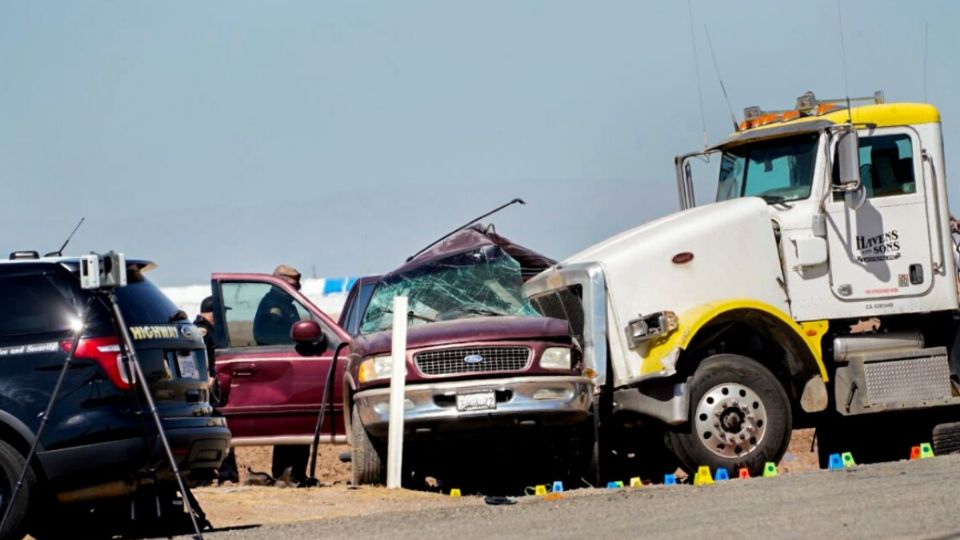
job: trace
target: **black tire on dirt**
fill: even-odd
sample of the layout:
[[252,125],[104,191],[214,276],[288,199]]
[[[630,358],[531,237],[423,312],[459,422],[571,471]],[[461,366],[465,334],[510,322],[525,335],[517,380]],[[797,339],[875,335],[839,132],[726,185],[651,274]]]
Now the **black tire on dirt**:
[[554,471],[554,478],[562,478],[567,488],[594,487],[598,486],[600,482],[600,456],[599,441],[597,435],[597,424],[592,415],[583,425],[578,427],[571,433],[561,434],[556,446],[557,452],[556,461],[560,466],[560,470]]
[[689,422],[683,427],[669,433],[669,443],[684,470],[691,473],[696,471],[699,466],[709,466],[712,471],[725,467],[730,475],[735,475],[740,468],[747,467],[753,476],[760,474],[766,462],[778,462],[785,452],[789,443],[792,429],[792,414],[790,402],[783,387],[774,374],[754,359],[734,354],[719,354],[707,358],[696,369],[690,385],[690,405]]
[[[0,532],[0,538],[20,538],[24,536],[28,519],[28,512],[31,505],[31,501],[35,498],[36,478],[32,468],[28,468],[23,484],[20,489],[7,521]],[[25,460],[21,453],[5,442],[0,440],[0,496],[2,500],[0,507],[0,517],[5,512]]]
[[941,423],[933,428],[933,448],[936,455],[940,455],[960,452],[960,422]]
[[351,425],[352,439],[351,458],[352,480],[353,485],[383,485],[386,475],[386,464],[382,454],[382,450],[375,444],[362,424],[359,415],[357,405],[354,405],[351,412]]
[[585,430],[586,436],[581,446],[583,452],[581,456],[580,465],[578,472],[579,480],[595,486],[599,486],[601,481],[600,452],[599,427],[599,409],[595,402],[592,416]]

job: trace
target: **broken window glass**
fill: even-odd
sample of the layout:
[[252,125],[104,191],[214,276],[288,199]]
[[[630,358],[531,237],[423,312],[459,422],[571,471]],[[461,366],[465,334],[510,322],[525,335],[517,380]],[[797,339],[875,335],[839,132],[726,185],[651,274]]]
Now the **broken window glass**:
[[392,329],[393,301],[394,296],[406,296],[408,300],[408,325],[413,326],[433,322],[485,316],[540,316],[522,294],[521,265],[497,246],[484,246],[478,249],[456,254],[386,276],[378,286],[369,302],[360,331],[365,334]]

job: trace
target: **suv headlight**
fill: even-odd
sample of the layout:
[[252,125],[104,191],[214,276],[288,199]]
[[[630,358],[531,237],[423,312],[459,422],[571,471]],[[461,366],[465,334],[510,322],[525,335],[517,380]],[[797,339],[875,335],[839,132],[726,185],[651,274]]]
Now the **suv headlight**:
[[392,371],[392,355],[382,355],[366,359],[361,362],[358,372],[358,378],[360,383],[364,383],[381,379],[390,378]]
[[571,364],[571,349],[563,347],[551,347],[544,350],[540,359],[540,366],[545,369],[553,369],[568,370],[572,369]]

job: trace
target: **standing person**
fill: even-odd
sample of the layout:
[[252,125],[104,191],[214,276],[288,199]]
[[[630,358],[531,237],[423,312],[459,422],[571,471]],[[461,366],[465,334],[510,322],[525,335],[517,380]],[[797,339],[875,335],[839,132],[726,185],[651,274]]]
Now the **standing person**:
[[206,347],[207,355],[207,365],[212,390],[215,383],[216,374],[215,365],[214,322],[213,305],[213,300],[211,296],[204,298],[200,305],[200,310],[193,323],[198,329]]
[[[300,315],[290,295],[277,287],[272,287],[270,291],[261,299],[253,323],[254,339],[258,345],[292,344],[291,331],[292,325],[300,320]],[[306,469],[309,458],[310,445],[276,445],[273,449],[271,474],[275,478],[281,477],[287,468],[291,469],[290,476],[298,485],[306,481]],[[281,264],[275,268],[272,275],[285,281],[297,290],[301,288],[301,274],[296,268]]]
[[[198,329],[205,343],[207,354],[207,359],[209,387],[211,398],[211,403],[214,407],[221,405],[220,400],[219,384],[216,377],[215,356],[215,322],[212,297],[208,296],[201,301],[200,311],[193,323]],[[239,478],[234,450],[231,446],[225,459],[217,472],[217,479],[218,485],[228,482],[239,482]]]
[[[258,345],[264,345],[287,344],[293,342],[290,334],[292,325],[300,320],[300,316],[291,297],[281,289],[275,286],[260,300],[253,322],[254,339]],[[285,265],[278,265],[272,275],[285,281],[298,290],[301,286],[300,281],[301,275],[295,268]]]

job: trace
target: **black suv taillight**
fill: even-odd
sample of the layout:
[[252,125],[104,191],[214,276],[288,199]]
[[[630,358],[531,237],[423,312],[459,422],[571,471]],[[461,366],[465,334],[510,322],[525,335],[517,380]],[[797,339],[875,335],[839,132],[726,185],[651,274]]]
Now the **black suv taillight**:
[[[81,339],[74,356],[78,359],[92,360],[99,364],[113,385],[122,390],[127,390],[131,388],[131,379],[128,374],[121,354],[119,340],[115,337],[94,337]],[[62,349],[69,353],[72,346],[72,340],[67,340],[60,343]]]

